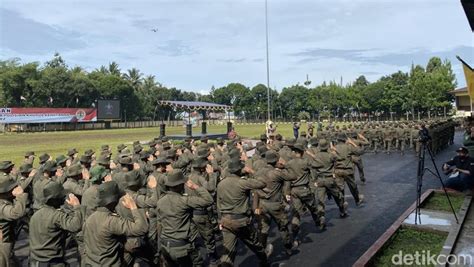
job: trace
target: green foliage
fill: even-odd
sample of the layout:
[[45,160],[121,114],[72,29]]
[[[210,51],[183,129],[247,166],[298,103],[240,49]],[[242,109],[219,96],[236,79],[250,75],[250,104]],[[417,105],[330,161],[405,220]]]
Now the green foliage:
[[302,111],[300,112],[299,112],[297,116],[300,121],[304,121],[302,120],[306,121],[310,120],[311,117],[309,113],[310,112]]
[[414,256],[416,252],[420,253],[430,251],[431,255],[437,255],[440,253],[448,234],[434,233],[436,232],[429,232],[408,228],[404,228],[402,227],[396,232],[392,238],[376,256],[372,265],[375,266],[393,266],[392,259],[393,255],[400,253],[400,251],[405,255],[410,254]]
[[[430,196],[423,204],[423,208],[427,209],[436,210],[446,211],[451,212],[451,207],[444,193],[435,192],[435,193]],[[464,201],[464,194],[458,193],[450,193],[449,195],[451,203],[452,204],[455,211],[459,211]]]
[[[212,87],[209,94],[205,95],[164,87],[152,75],[146,76],[137,68],[122,71],[118,63],[114,62],[99,67],[90,73],[77,66],[69,67],[61,56],[56,53],[51,60],[41,65],[35,62],[23,64],[19,59],[0,61],[0,106],[19,107],[90,107],[97,99],[112,98],[123,100],[124,112],[128,120],[143,119],[172,119],[177,114],[173,109],[156,106],[158,100],[180,100],[213,102],[233,106],[235,113],[243,119],[267,119],[268,91],[266,85],[260,84],[253,87],[248,87],[240,83],[232,83],[219,88]],[[300,112],[306,112],[310,118],[322,117],[329,118],[363,114],[382,114],[387,117],[390,112],[400,115],[410,112],[413,117],[419,112],[423,117],[450,111],[453,96],[448,93],[456,87],[455,77],[450,62],[433,56],[425,66],[413,65],[409,73],[400,71],[383,77],[371,84],[364,76],[360,76],[352,83],[345,85],[324,82],[314,87],[294,85],[283,88],[280,93],[272,89],[269,93],[271,102],[270,111],[273,118],[296,119]]]

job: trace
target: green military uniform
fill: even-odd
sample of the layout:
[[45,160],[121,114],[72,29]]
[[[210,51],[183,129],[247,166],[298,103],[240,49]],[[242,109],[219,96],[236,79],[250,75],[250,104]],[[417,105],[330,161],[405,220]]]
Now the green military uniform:
[[266,185],[263,181],[256,179],[245,179],[240,176],[244,166],[238,159],[234,159],[229,162],[228,169],[229,174],[218,184],[217,191],[217,204],[218,208],[221,213],[221,219],[220,223],[222,227],[223,237],[223,244],[224,250],[221,259],[221,265],[226,267],[233,266],[233,264],[237,250],[237,238],[244,242],[258,257],[261,265],[267,265],[268,261],[267,256],[261,243],[258,241],[257,232],[252,224],[251,213],[249,209],[249,194],[251,190],[258,189],[263,189]]
[[319,145],[319,153],[315,154],[312,165],[315,169],[317,173],[317,178],[315,183],[316,187],[316,195],[318,200],[317,205],[317,214],[319,218],[321,228],[325,228],[325,204],[328,193],[334,199],[339,209],[341,217],[345,217],[346,211],[346,206],[344,202],[344,196],[342,190],[337,186],[334,173],[335,164],[337,157],[333,154],[328,152],[329,144],[325,139],[321,139]]
[[97,197],[99,206],[96,211],[89,216],[84,225],[84,240],[86,253],[85,266],[116,266],[118,267],[123,265],[123,252],[124,254],[123,241],[125,236],[141,236],[145,234],[148,228],[148,224],[143,210],[137,209],[131,209],[133,220],[123,218],[113,212],[110,207],[118,202],[121,194],[118,185],[112,181],[99,185]]
[[338,134],[337,138],[339,143],[335,146],[337,153],[337,159],[335,169],[335,173],[338,185],[340,186],[342,191],[344,190],[344,183],[347,183],[350,191],[357,205],[361,204],[363,196],[359,194],[356,182],[354,176],[354,165],[352,159],[352,155],[360,155],[360,149],[353,146],[345,143],[346,137],[342,134]]
[[70,214],[58,208],[63,203],[66,196],[63,186],[55,181],[50,181],[44,186],[43,195],[45,204],[37,211],[32,216],[30,222],[29,242],[30,248],[30,265],[35,266],[35,264],[50,264],[47,266],[68,266],[65,262],[66,232],[77,232],[82,228],[83,218],[85,208],[78,205],[72,208],[74,213]]
[[[193,214],[192,219],[193,225],[192,229],[193,233],[192,240],[193,242],[199,234],[202,237],[210,259],[211,265],[217,265],[218,259],[214,234],[214,227],[212,224],[212,204],[204,208],[193,209]],[[208,175],[203,171],[206,167],[208,163],[207,159],[203,158],[195,158],[192,164],[192,170],[188,178],[190,180],[196,184],[206,189],[211,195],[215,193],[217,182],[217,175],[214,173]],[[200,196],[193,190],[186,190],[189,196]]]
[[319,219],[317,216],[317,210],[314,196],[309,184],[311,179],[310,168],[310,162],[305,158],[303,158],[305,148],[304,144],[297,142],[293,147],[293,149],[296,153],[296,155],[300,155],[287,162],[287,166],[289,170],[293,180],[290,185],[291,189],[290,190],[292,205],[295,211],[291,220],[293,235],[295,242],[299,242],[297,237],[299,232],[301,218],[304,214],[306,209],[309,211],[314,221],[315,225],[319,225]]
[[13,252],[13,248],[15,241],[15,226],[17,221],[26,214],[26,206],[28,197],[28,193],[23,193],[15,197],[11,193],[17,185],[15,178],[10,173],[13,164],[9,161],[2,161],[0,164],[0,194],[6,198],[0,198],[0,231],[2,234],[2,240],[0,240],[0,256],[5,257],[3,260],[4,266],[16,266],[15,260]]
[[284,208],[284,204],[283,189],[285,182],[291,181],[295,179],[295,176],[290,176],[287,169],[280,169],[275,167],[279,159],[279,155],[273,151],[269,151],[265,153],[265,158],[267,165],[257,171],[257,177],[262,177],[266,183],[266,187],[260,190],[256,190],[256,195],[254,196],[259,198],[259,204],[258,208],[261,210],[261,214],[257,217],[259,224],[259,240],[263,247],[267,249],[267,241],[271,223],[273,220],[277,225],[279,230],[285,247],[287,251],[287,254],[291,254],[291,248],[292,246],[288,228],[288,218]]
[[365,150],[365,146],[369,144],[368,140],[364,138],[360,138],[352,139],[354,143],[358,146],[358,151],[359,153],[352,155],[351,158],[354,164],[358,171],[360,180],[364,183],[366,182],[363,163],[361,155]]
[[[212,204],[213,199],[207,190],[201,186],[195,189],[196,196],[192,196],[184,195],[177,190],[169,191],[157,201],[157,210],[158,220],[161,224],[161,233],[160,238],[161,248],[161,252],[165,262],[165,266],[192,266],[192,261],[193,247],[190,239],[191,221],[193,213],[193,209],[203,209]],[[175,188],[183,185],[186,180],[181,171],[175,170],[169,174],[165,186]]]

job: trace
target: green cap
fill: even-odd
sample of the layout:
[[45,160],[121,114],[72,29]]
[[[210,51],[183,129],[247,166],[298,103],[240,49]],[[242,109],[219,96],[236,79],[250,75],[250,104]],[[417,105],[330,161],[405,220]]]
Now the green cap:
[[15,179],[12,176],[8,175],[0,175],[0,193],[5,193],[9,192],[14,189],[17,185],[17,183]]
[[74,164],[68,168],[66,173],[67,177],[74,177],[79,175],[82,174],[82,170],[83,170],[82,166],[78,164]]
[[50,172],[52,173],[56,171],[57,170],[57,166],[55,161],[47,161],[44,165],[42,169],[43,169],[43,172]]
[[137,146],[136,144],[133,148],[134,153],[137,154],[143,150],[143,148],[139,143]]
[[1,161],[0,164],[0,170],[6,170],[11,167],[15,165],[10,161]]
[[42,164],[49,160],[50,156],[49,154],[45,153],[41,155],[40,155],[39,159],[40,159],[39,163]]
[[97,191],[97,202],[99,206],[103,207],[107,205],[118,201],[122,195],[122,193],[119,188],[116,182],[114,181],[108,181],[110,182],[105,182],[99,185]]
[[109,166],[110,164],[110,158],[102,155],[102,156],[99,157],[96,161],[96,163],[100,165],[104,165]]
[[25,157],[34,156],[35,154],[35,152],[33,151],[27,151],[24,156]]
[[123,144],[119,144],[117,147],[117,149],[119,152],[125,149],[126,148],[128,147]]
[[108,172],[106,168],[102,166],[98,165],[95,166],[90,169],[90,181],[93,182],[97,182],[102,181],[105,176],[107,176]]
[[167,177],[165,184],[167,186],[173,187],[178,185],[183,184],[187,181],[186,180],[183,174],[180,170],[173,170]]
[[339,141],[345,141],[347,139],[345,134],[343,133],[339,133],[336,135],[336,139]]
[[197,151],[197,157],[202,158],[207,158],[210,154],[209,150],[206,148],[199,148]]
[[257,149],[256,149],[258,153],[258,155],[262,156],[263,158],[265,155],[265,154],[268,150],[268,148],[264,145],[257,147]]
[[232,159],[231,159],[228,164],[228,171],[231,173],[236,173],[242,170],[245,166],[241,161],[240,159],[236,158]]
[[89,157],[91,157],[95,152],[91,149],[89,149],[85,151],[84,154],[85,155]]
[[60,155],[56,158],[56,162],[58,165],[63,163],[67,161],[68,158],[67,157],[63,155]]
[[310,139],[309,142],[312,146],[317,146],[319,142],[319,139],[315,137],[314,137]]
[[79,152],[75,149],[77,148],[71,148],[73,149],[69,149],[67,153],[68,156],[72,156],[77,153]]
[[87,163],[91,163],[91,157],[87,155],[82,155],[80,159],[80,162],[85,164]]
[[292,148],[294,150],[302,152],[306,150],[305,149],[304,144],[303,144],[299,142],[297,142],[297,144],[296,142]]
[[265,153],[265,159],[268,164],[275,164],[279,159],[279,154],[274,151],[270,150]]
[[170,162],[166,157],[161,156],[155,159],[151,162],[152,165],[167,164],[171,163]]
[[104,150],[109,150],[109,145],[102,145],[101,148],[102,152]]
[[329,148],[329,142],[325,139],[321,139],[319,142],[319,149],[322,151],[327,151]]
[[195,168],[205,168],[207,166],[208,162],[206,158],[201,157],[197,157],[193,160],[192,167]]
[[64,188],[63,185],[57,182],[53,181],[50,181],[44,186],[43,191],[43,200],[46,204],[49,200],[54,199],[63,199],[66,197],[66,193]]
[[20,166],[19,171],[21,173],[29,173],[31,172],[33,168],[31,164],[24,164]]
[[121,157],[119,160],[119,163],[122,165],[133,165],[133,161],[131,157],[127,156],[123,156],[125,157]]

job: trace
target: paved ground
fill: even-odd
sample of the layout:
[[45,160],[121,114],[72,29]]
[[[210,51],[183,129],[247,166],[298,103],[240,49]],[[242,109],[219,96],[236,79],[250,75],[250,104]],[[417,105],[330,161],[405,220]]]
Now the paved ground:
[[[351,266],[394,221],[415,201],[416,193],[416,181],[417,159],[412,151],[402,156],[398,153],[388,155],[384,154],[367,154],[363,156],[367,181],[366,185],[359,185],[360,191],[365,195],[366,203],[360,207],[355,207],[353,199],[347,189],[346,196],[349,203],[349,218],[339,219],[337,208],[332,200],[329,204],[327,214],[328,226],[327,231],[321,232],[315,228],[308,214],[303,220],[302,229],[302,244],[291,258],[285,256],[279,234],[273,229],[270,236],[270,240],[274,245],[274,253],[271,259],[274,266]],[[236,261],[236,266],[257,266],[256,257],[243,244],[239,244],[239,249]],[[456,144],[436,156],[437,166],[454,155],[454,148],[460,146],[461,134],[456,135]],[[426,174],[423,189],[440,188],[440,183],[438,179]],[[27,240],[24,239],[17,243],[17,255],[25,257],[28,253],[27,246]],[[432,168],[431,162],[427,162],[426,167]]]
[[[398,153],[389,155],[383,154],[367,154],[363,157],[367,181],[366,185],[359,185],[360,191],[364,194],[367,201],[362,207],[356,207],[352,197],[347,189],[346,196],[350,205],[349,209],[350,217],[343,219],[339,219],[337,207],[332,200],[328,206],[328,227],[326,231],[320,233],[313,224],[308,214],[305,218],[302,226],[303,242],[296,253],[289,259],[284,255],[283,248],[279,234],[273,231],[270,239],[274,245],[273,266],[351,266],[416,199],[416,181],[417,159],[412,152],[402,156]],[[239,266],[257,266],[255,256],[245,247],[241,244],[239,253],[236,262]],[[462,135],[458,134],[454,145],[434,157],[438,166],[453,156],[455,147],[460,146]],[[439,180],[427,174],[424,181],[423,190],[441,187]],[[425,167],[433,168],[431,162],[426,162]]]

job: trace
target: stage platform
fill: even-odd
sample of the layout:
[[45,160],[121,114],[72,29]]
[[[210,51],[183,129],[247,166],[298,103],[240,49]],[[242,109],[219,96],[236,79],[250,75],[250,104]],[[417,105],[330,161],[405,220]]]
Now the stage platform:
[[[199,133],[193,133],[192,138],[196,140],[198,140],[203,136],[207,136],[209,140],[214,140],[218,138],[220,138],[227,139],[228,137],[226,133],[222,133],[218,134],[214,133],[209,133],[205,134]],[[187,137],[184,133],[183,135],[165,135],[169,138],[173,140],[182,140],[186,138]]]

